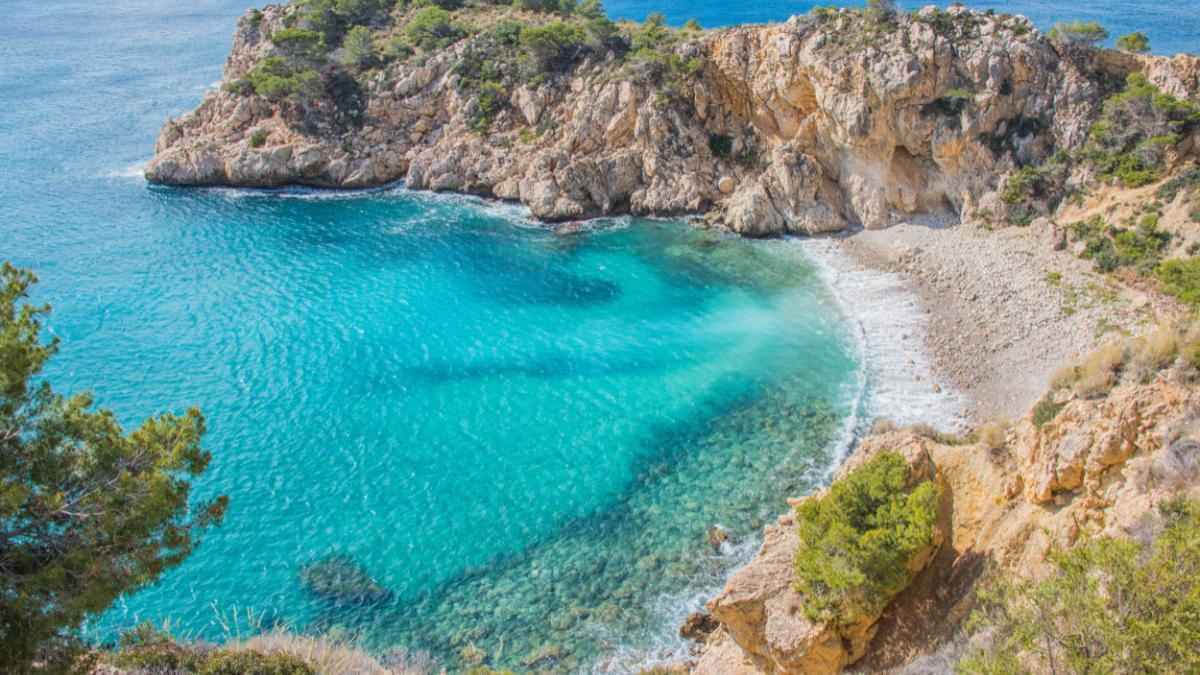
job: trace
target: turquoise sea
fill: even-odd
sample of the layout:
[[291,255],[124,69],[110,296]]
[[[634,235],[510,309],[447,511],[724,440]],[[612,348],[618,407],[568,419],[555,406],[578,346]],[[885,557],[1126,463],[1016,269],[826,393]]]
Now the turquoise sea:
[[[218,78],[233,28],[247,0],[96,2],[8,0],[0,34],[0,257],[35,269],[42,279],[35,299],[54,304],[50,327],[63,346],[48,375],[61,391],[88,388],[132,426],[148,415],[199,405],[208,416],[213,462],[199,492],[230,494],[228,518],[187,562],[155,586],[124,600],[89,628],[102,637],[142,619],[169,620],[188,634],[218,640],[226,633],[217,618],[250,608],[297,629],[341,629],[380,650],[395,644],[430,652],[452,668],[473,650],[495,665],[621,670],[638,659],[679,648],[673,629],[750,550],[760,525],[786,508],[784,498],[820,484],[835,459],[838,440],[860,423],[873,382],[863,362],[862,331],[827,284],[828,274],[793,242],[745,242],[704,233],[681,223],[623,219],[595,222],[585,234],[559,237],[529,222],[518,208],[394,188],[364,193],[158,189],[139,178],[163,119],[191,108]],[[1086,7],[1024,1],[995,5],[1026,12],[1042,26],[1058,18],[1098,18],[1116,33],[1144,29],[1159,52],[1200,45],[1200,3],[1115,3]],[[388,600],[368,606],[333,605],[302,592],[298,574],[302,565],[332,554],[350,555],[391,592]],[[693,15],[707,25],[774,20],[809,9],[809,3],[622,2],[608,6],[613,16],[637,18],[660,8],[677,24]],[[706,537],[715,524],[739,538],[713,550]]]

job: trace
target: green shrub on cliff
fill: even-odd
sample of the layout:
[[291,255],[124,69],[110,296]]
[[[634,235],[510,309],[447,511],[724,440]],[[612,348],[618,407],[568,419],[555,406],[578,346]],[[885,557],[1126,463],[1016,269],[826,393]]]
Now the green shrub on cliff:
[[1110,272],[1122,267],[1132,268],[1143,274],[1150,274],[1158,266],[1171,237],[1169,233],[1157,229],[1157,218],[1150,213],[1135,228],[1123,228],[1108,224],[1098,213],[1085,221],[1079,221],[1071,225],[1072,238],[1084,242],[1085,247],[1080,257],[1093,261],[1097,271]]
[[1194,309],[1200,309],[1200,258],[1190,258],[1186,259],[1176,259],[1167,261],[1160,266],[1156,272],[1160,280],[1162,291],[1177,298],[1184,304]]
[[1140,54],[1148,52],[1150,49],[1149,38],[1143,33],[1139,31],[1120,36],[1115,42],[1117,49],[1130,53]]
[[1159,505],[1166,529],[1150,544],[1128,539],[1097,538],[1085,541],[1069,551],[1056,549],[1047,556],[1054,572],[1042,581],[1000,581],[980,594],[980,606],[969,623],[970,628],[991,630],[992,647],[961,662],[958,669],[960,673],[983,674],[1036,672],[1077,673],[1200,673],[1200,502],[1175,500]]
[[896,452],[884,452],[835,483],[824,497],[806,500],[796,508],[801,544],[796,556],[796,590],[804,597],[804,612],[810,620],[847,624],[879,613],[896,593],[903,589],[912,578],[907,563],[919,550],[930,544],[938,518],[939,487],[930,480],[922,480],[913,485],[908,484],[906,459]]
[[553,71],[566,70],[582,52],[585,46],[585,31],[579,26],[560,22],[556,22],[542,27],[530,27],[522,29],[520,36],[521,47],[534,70],[529,72]]
[[1155,181],[1161,172],[1168,150],[1200,123],[1200,107],[1162,92],[1141,73],[1133,73],[1128,76],[1124,90],[1103,103],[1101,116],[1092,127],[1088,144],[1083,151],[1083,157],[1095,165],[1102,178],[1117,179],[1127,187],[1137,187]]
[[405,33],[410,42],[424,51],[434,51],[445,47],[461,39],[467,35],[467,30],[452,21],[450,12],[439,7],[425,7],[418,12],[406,28]]
[[1092,47],[1109,38],[1109,33],[1103,26],[1096,22],[1088,22],[1074,21],[1072,22],[1059,22],[1054,25],[1047,35],[1049,40],[1070,46],[1081,47]]
[[352,27],[345,37],[343,44],[342,63],[349,66],[360,68],[368,65],[375,61],[377,54],[372,33],[367,27],[359,25]]
[[312,58],[324,53],[326,47],[323,35],[315,31],[302,28],[290,27],[280,31],[272,37],[272,44],[289,56]]
[[0,441],[0,673],[30,672],[36,660],[42,672],[58,672],[73,663],[80,622],[104,612],[117,598],[150,585],[189,556],[201,532],[222,520],[226,498],[197,503],[190,499],[191,480],[205,472],[211,456],[199,445],[206,428],[199,410],[153,418],[126,434],[111,411],[94,408],[90,394],[62,397],[44,379],[43,368],[57,350],[57,340],[43,341],[41,332],[49,307],[28,304],[26,295],[36,278],[5,263],[0,272]]

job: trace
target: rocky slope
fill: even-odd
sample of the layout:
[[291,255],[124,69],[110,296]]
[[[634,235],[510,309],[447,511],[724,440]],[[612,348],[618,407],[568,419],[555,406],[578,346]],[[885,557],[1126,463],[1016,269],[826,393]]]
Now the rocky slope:
[[[706,214],[707,219],[748,235],[833,232],[854,223],[879,228],[916,213],[1004,211],[995,189],[1006,170],[1082,144],[1100,103],[1132,69],[1144,71],[1166,91],[1197,92],[1197,58],[1132,56],[1053,46],[1022,17],[931,7],[885,18],[848,9],[800,16],[779,24],[682,33],[660,47],[664,62],[600,50],[533,78],[519,74],[518,58],[498,48],[484,27],[510,15],[536,25],[548,17],[485,6],[459,9],[456,18],[482,26],[457,43],[355,73],[360,99],[348,124],[300,119],[286,103],[230,86],[207,94],[197,109],[165,124],[145,174],[151,181],[177,185],[201,185],[366,187],[404,179],[409,187],[464,192],[523,202],[539,219],[564,220],[607,214]],[[221,83],[235,84],[268,58],[283,53],[271,38],[295,22],[295,5],[279,5],[242,17]],[[477,124],[481,100],[464,68],[480,50],[494,60],[502,93],[485,128]],[[371,20],[378,42],[412,17],[402,6]]]
[[1056,391],[1009,428],[991,433],[984,443],[952,444],[920,430],[893,431],[864,438],[850,464],[856,464],[884,449],[900,450],[915,465],[928,462],[943,488],[942,525],[946,540],[931,560],[917,561],[924,570],[878,619],[847,628],[814,625],[803,618],[803,599],[792,589],[793,561],[799,543],[792,513],[767,528],[763,546],[754,560],[730,579],[723,592],[707,604],[720,626],[710,637],[692,671],[699,673],[835,673],[852,664],[867,673],[895,669],[924,654],[933,653],[957,635],[973,601],[976,582],[986,574],[1037,574],[1051,546],[1072,546],[1082,535],[1134,536],[1152,529],[1155,504],[1180,492],[1200,495],[1200,401],[1190,376],[1169,370],[1144,383],[1128,382],[1106,393],[1083,395],[1069,386]]

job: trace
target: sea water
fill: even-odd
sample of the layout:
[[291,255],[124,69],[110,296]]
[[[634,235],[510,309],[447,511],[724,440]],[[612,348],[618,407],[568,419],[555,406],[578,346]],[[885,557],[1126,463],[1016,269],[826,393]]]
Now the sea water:
[[[184,4],[154,0],[109,3],[12,0],[0,29],[0,257],[34,269],[42,277],[33,299],[54,305],[48,329],[62,344],[46,374],[61,392],[89,388],[130,427],[152,414],[199,406],[207,414],[213,463],[197,487],[199,496],[230,495],[227,519],[183,565],[88,624],[103,639],[140,620],[166,621],[193,638],[223,639],[233,608],[252,609],[295,630],[338,630],[381,652],[395,645],[430,652],[451,668],[473,661],[523,668],[620,670],[681,649],[673,630],[752,550],[760,527],[785,509],[785,499],[825,482],[850,437],[871,415],[894,413],[936,417],[952,403],[910,383],[921,356],[871,348],[916,319],[891,317],[909,300],[879,301],[900,290],[807,243],[741,241],[666,221],[620,219],[590,223],[585,232],[561,237],[527,220],[522,209],[390,188],[364,193],[157,188],[139,177],[162,120],[191,108],[217,79],[243,0]],[[386,601],[365,605],[331,603],[302,591],[300,567],[331,554],[350,556],[391,593]],[[808,5],[711,3],[691,7],[706,25],[781,18]],[[1195,22],[1138,21],[1160,49],[1196,43]],[[681,22],[688,13],[658,4],[622,2],[609,7],[616,16],[638,17],[659,7]],[[1052,5],[1038,5],[1039,19],[1093,15]],[[1194,3],[1175,3],[1157,13],[1195,10]],[[715,546],[710,531],[733,535]]]

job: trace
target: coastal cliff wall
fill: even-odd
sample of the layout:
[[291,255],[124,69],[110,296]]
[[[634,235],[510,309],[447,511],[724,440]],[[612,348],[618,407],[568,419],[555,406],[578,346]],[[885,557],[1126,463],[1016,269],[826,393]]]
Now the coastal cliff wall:
[[991,575],[1037,576],[1047,567],[1046,553],[1055,547],[1070,548],[1087,536],[1129,537],[1152,531],[1156,505],[1178,494],[1197,496],[1200,476],[1197,396],[1190,377],[1175,370],[1145,383],[1129,382],[1097,395],[1066,387],[1054,391],[1020,420],[980,441],[959,444],[920,429],[884,432],[866,437],[838,476],[884,450],[898,450],[912,463],[929,462],[944,492],[940,526],[945,540],[914,581],[880,616],[844,628],[804,620],[803,599],[793,587],[794,559],[800,545],[794,513],[767,527],[761,550],[747,566],[734,575],[707,605],[718,625],[690,670],[696,673],[836,673],[851,665],[865,673],[895,670],[959,638],[980,581]]
[[[295,5],[279,5],[242,17],[219,89],[209,93],[195,110],[165,124],[145,175],[153,182],[181,185],[369,187],[404,179],[410,188],[460,192],[520,201],[538,218],[555,221],[611,214],[671,215],[698,214],[746,235],[831,232],[853,224],[879,228],[918,213],[1002,210],[996,188],[1006,171],[1082,145],[1103,101],[1131,71],[1143,71],[1165,90],[1191,95],[1197,91],[1196,58],[1121,55],[1052,45],[1023,17],[932,7],[882,20],[862,11],[833,11],[794,17],[784,23],[681,33],[654,61],[597,49],[561,68],[522,77],[520,59],[498,46],[485,27],[511,15],[535,25],[547,17],[486,6],[459,9],[467,35],[454,44],[376,63],[372,68],[339,75],[353,93],[350,114],[297,115],[297,106],[237,86],[252,70],[285,51],[272,39],[297,22]],[[472,74],[483,53],[500,91],[488,92],[486,124],[479,124],[482,99]],[[412,19],[413,10],[396,9],[372,23],[378,43]]]

